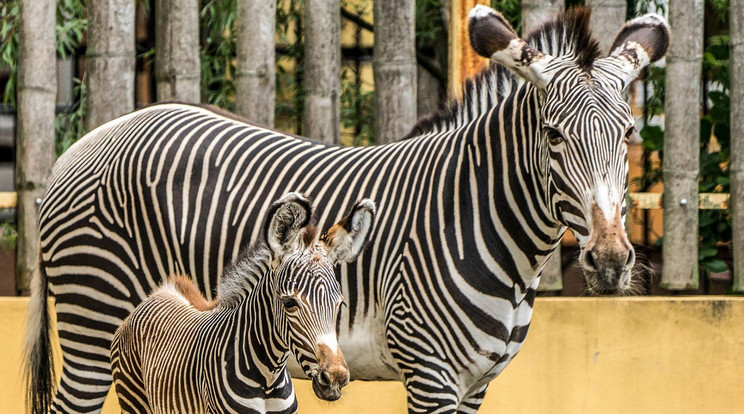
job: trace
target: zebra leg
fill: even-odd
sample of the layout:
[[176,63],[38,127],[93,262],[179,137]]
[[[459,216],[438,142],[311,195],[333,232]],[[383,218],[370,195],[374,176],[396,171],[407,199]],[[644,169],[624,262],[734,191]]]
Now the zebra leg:
[[463,398],[457,410],[457,413],[476,413],[481,405],[485,396],[488,386],[488,382],[486,384],[476,388],[470,390],[468,394]]
[[147,414],[151,413],[150,405],[142,373],[141,365],[138,353],[131,350],[132,343],[122,344],[121,336],[116,335],[112,343],[111,360],[112,374],[120,407],[123,414]]
[[102,318],[94,314],[81,314],[76,315],[69,311],[68,298],[60,294],[57,299],[58,329],[63,358],[62,377],[50,410],[54,413],[99,413],[112,383],[110,359],[110,347],[111,339],[116,328],[116,317]]
[[455,414],[458,407],[459,399],[454,388],[448,385],[435,385],[431,382],[431,378],[414,374],[407,377],[405,381],[407,390],[407,394],[408,410],[410,414],[417,413],[426,413]]
[[79,360],[71,361],[66,354],[63,363],[62,377],[50,410],[53,413],[100,413],[112,381],[110,371],[107,366],[104,370],[98,362]]

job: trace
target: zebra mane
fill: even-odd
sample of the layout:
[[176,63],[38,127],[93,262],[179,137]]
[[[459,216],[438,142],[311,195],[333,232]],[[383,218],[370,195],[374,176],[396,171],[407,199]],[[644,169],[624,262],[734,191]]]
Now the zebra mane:
[[[507,96],[525,81],[498,64],[492,62],[489,66],[474,76],[466,80],[463,86],[461,99],[451,101],[443,108],[419,119],[405,139],[421,135],[459,128],[477,118]],[[574,60],[578,67],[585,71],[591,70],[593,63],[602,53],[597,41],[593,36],[589,26],[591,13],[591,8],[575,7],[564,13],[559,13],[551,20],[547,21],[524,38],[527,43],[538,50],[556,57],[561,56]]]
[[270,259],[271,252],[267,245],[262,241],[257,241],[252,244],[240,252],[238,256],[232,264],[226,268],[217,286],[217,298],[219,306],[227,307],[231,307],[236,305],[245,298],[248,293],[252,291],[260,278],[269,271]]

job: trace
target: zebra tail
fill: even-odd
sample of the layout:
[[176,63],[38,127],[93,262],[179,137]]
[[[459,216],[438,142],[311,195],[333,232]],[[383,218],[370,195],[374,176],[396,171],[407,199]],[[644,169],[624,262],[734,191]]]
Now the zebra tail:
[[31,296],[29,304],[27,320],[27,330],[24,354],[26,362],[23,371],[23,376],[26,387],[26,404],[27,410],[34,414],[47,414],[51,404],[55,389],[55,375],[54,358],[50,342],[51,323],[48,306],[48,288],[47,277],[43,264],[39,263],[40,269],[33,278],[31,285]]

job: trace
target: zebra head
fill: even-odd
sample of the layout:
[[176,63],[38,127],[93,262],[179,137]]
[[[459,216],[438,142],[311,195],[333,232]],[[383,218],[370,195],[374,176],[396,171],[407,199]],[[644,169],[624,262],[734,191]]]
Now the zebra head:
[[316,397],[333,402],[341,396],[341,389],[349,382],[349,371],[337,338],[336,325],[337,315],[343,299],[334,269],[337,264],[350,262],[356,259],[367,243],[373,228],[375,205],[371,200],[365,199],[355,203],[351,213],[318,237],[316,228],[311,223],[312,211],[310,202],[296,192],[285,196],[272,206],[266,228],[266,242],[271,251],[271,266],[273,270],[277,304],[281,318],[278,325],[283,327],[284,337],[306,375],[311,378]]
[[469,22],[471,43],[476,52],[500,64],[526,81],[536,100],[536,109],[528,121],[533,132],[525,135],[535,153],[546,191],[544,203],[554,221],[573,230],[581,247],[580,260],[591,292],[601,294],[621,293],[631,289],[631,270],[635,261],[635,255],[624,228],[628,182],[627,143],[634,130],[634,118],[623,96],[624,90],[648,64],[663,57],[669,45],[669,30],[662,16],[651,14],[634,19],[625,24],[614,40],[609,56],[600,57],[598,43],[590,36],[588,11],[570,10],[564,19],[575,34],[575,38],[558,40],[567,44],[559,55],[553,56],[538,49],[559,50],[550,43],[562,38],[550,22],[530,37],[532,45],[519,37],[501,15],[489,8],[480,5],[471,12]]

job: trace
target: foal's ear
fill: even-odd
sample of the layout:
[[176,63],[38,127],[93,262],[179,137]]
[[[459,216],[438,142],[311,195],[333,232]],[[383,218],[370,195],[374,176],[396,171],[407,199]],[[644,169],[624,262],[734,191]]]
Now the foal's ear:
[[533,48],[520,38],[502,15],[487,6],[478,5],[470,11],[468,18],[468,28],[471,45],[478,54],[502,65],[511,71],[525,79],[543,91],[553,76],[545,73],[545,68],[553,57]]
[[607,59],[612,59],[619,63],[624,74],[624,86],[626,86],[636,78],[641,70],[651,63],[657,61],[666,54],[670,41],[670,30],[665,19],[657,14],[647,14],[627,22],[617,35],[610,50],[610,55]]
[[275,259],[280,259],[296,246],[301,230],[309,224],[312,215],[311,202],[299,193],[289,193],[277,201],[270,207],[264,233],[266,238],[265,242],[271,250],[274,255]]
[[374,228],[374,220],[376,212],[375,203],[368,199],[362,199],[354,205],[350,214],[345,217],[321,235],[320,240],[327,250],[326,257],[334,264],[353,261],[365,247],[369,239]]

